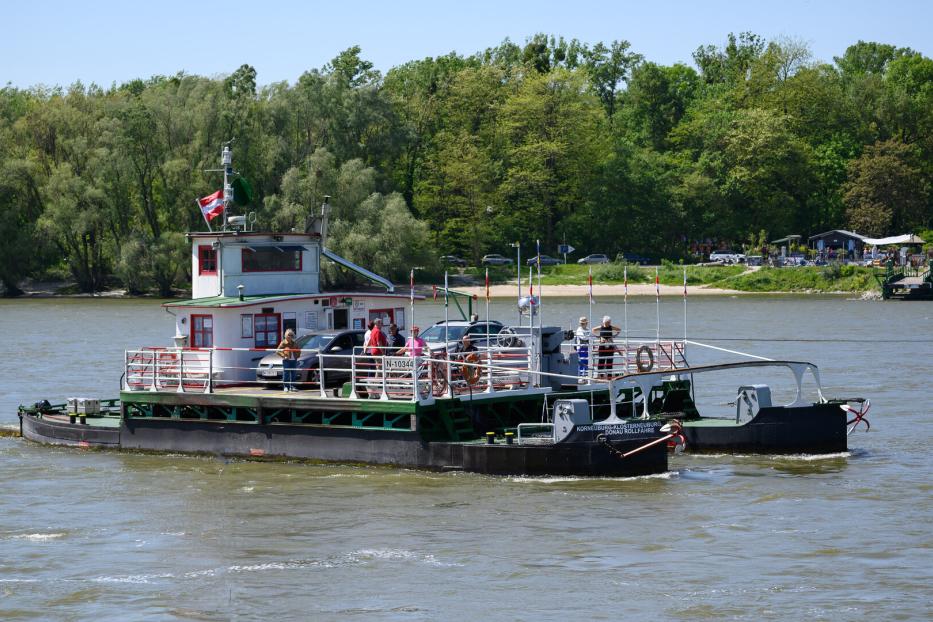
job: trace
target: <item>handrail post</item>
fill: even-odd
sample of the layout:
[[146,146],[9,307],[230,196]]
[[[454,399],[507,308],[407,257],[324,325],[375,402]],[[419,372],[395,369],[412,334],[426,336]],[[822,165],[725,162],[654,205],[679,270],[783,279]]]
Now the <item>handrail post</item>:
[[150,387],[150,391],[154,392],[158,390],[157,388],[158,364],[158,358],[155,350],[152,351],[152,382]]
[[486,393],[494,393],[493,381],[492,358],[492,351],[487,342],[487,352],[486,350],[487,358],[487,384]]
[[412,402],[418,402],[420,398],[418,371],[418,357],[413,355],[415,353],[412,353]]
[[176,391],[180,393],[184,393],[184,350],[181,348],[178,349],[179,361],[179,378],[178,387]]
[[356,364],[357,363],[355,351],[351,351],[351,386],[350,399],[358,399],[356,388],[357,369]]
[[319,388],[321,397],[326,397],[325,383],[325,375],[324,360],[322,352],[318,349],[318,364]]
[[207,381],[205,385],[205,389],[207,393],[213,393],[213,357],[214,349],[212,348],[208,350],[208,368]]
[[451,362],[451,353],[448,351],[445,352],[446,365],[447,395],[448,397],[452,398],[454,395],[452,383]]
[[387,389],[386,384],[387,381],[386,366],[385,364],[386,358],[384,354],[380,356],[381,370],[381,391],[380,400],[388,400],[389,398],[387,393]]
[[129,390],[129,367],[128,369],[129,361],[129,355],[127,350],[124,350],[124,382],[121,388],[124,390]]

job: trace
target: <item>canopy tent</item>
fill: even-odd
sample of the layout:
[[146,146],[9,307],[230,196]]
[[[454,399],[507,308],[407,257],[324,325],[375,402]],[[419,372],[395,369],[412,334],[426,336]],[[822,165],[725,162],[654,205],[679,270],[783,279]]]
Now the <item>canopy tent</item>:
[[913,234],[906,234],[904,235],[894,236],[883,238],[863,238],[864,243],[873,246],[902,245],[920,245],[925,244],[925,241]]

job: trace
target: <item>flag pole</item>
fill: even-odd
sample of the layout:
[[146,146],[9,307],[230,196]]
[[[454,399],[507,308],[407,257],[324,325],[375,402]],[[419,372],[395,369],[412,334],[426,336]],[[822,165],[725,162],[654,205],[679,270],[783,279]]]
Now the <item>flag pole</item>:
[[489,331],[489,308],[490,294],[489,273],[489,269],[490,268],[486,267],[485,276],[485,293],[486,315],[486,344],[487,350],[489,347],[489,340],[490,336]]
[[414,307],[415,301],[414,278],[414,268],[412,268],[410,274],[410,318],[408,330],[409,332],[409,337],[412,338],[413,334],[412,330],[415,325],[415,318]]
[[538,322],[539,330],[541,330],[543,326],[543,316],[541,306],[543,292],[541,282],[541,263],[540,240],[536,240],[537,263],[537,269],[539,296]]
[[444,282],[444,291],[445,321],[445,353],[447,357],[446,374],[447,386],[449,394],[452,396],[453,392],[451,384],[450,348],[449,339],[449,306],[448,271],[445,269]]
[[[588,307],[587,342],[586,340],[587,354],[587,367],[586,372],[587,382],[592,376],[592,367],[595,357],[594,348],[592,347],[592,307],[594,302],[592,284],[592,265],[588,266],[588,282],[589,286]],[[591,394],[591,411],[592,409],[592,391]]]
[[201,207],[201,202],[197,199],[195,199],[195,201],[198,206],[199,212],[202,213],[202,216],[209,229],[209,232],[213,232],[212,228],[208,219],[206,215]]
[[[529,361],[529,367],[535,367],[536,358],[536,353],[534,335],[534,316],[537,311],[534,301],[534,291],[533,268],[529,266],[529,340],[530,344]],[[538,379],[536,375],[532,375],[534,386],[538,386]],[[532,368],[532,372],[537,371]]]
[[657,322],[657,327],[656,344],[659,350],[660,346],[660,299],[659,278],[659,274],[657,266],[656,268],[656,277],[655,281],[656,289],[656,300]]
[[626,374],[628,371],[628,367],[629,345],[628,340],[629,336],[627,324],[627,301],[628,293],[627,270],[627,265],[625,265],[623,270],[624,280],[624,330],[625,352],[624,360]]
[[[518,302],[521,298],[522,285],[521,272],[521,246],[520,241],[516,242],[517,252],[517,282]],[[522,320],[521,309],[519,305],[518,310],[518,323],[519,329],[522,325]]]
[[684,266],[683,273],[683,279],[684,289],[683,293],[684,309],[684,342],[682,348],[682,355],[686,364],[687,326],[687,273],[686,266]]

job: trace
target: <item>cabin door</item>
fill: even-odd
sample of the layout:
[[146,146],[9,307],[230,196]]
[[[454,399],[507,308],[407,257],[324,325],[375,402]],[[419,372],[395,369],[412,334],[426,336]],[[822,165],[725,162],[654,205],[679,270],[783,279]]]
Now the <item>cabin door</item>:
[[330,310],[331,316],[329,324],[329,327],[336,330],[347,329],[348,327],[348,309],[344,308],[334,308]]

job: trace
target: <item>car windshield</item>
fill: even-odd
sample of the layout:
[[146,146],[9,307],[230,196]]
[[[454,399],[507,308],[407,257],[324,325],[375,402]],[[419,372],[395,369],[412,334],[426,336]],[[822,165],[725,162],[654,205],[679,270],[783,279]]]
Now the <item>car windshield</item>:
[[[420,335],[425,341],[432,342],[442,342],[445,340],[445,324],[439,324],[430,327]],[[469,327],[465,326],[450,326],[446,328],[447,337],[450,341],[459,340]]]
[[318,350],[320,349],[334,339],[335,335],[333,334],[319,334],[317,335],[306,335],[298,339],[296,342],[301,349],[314,350]]

